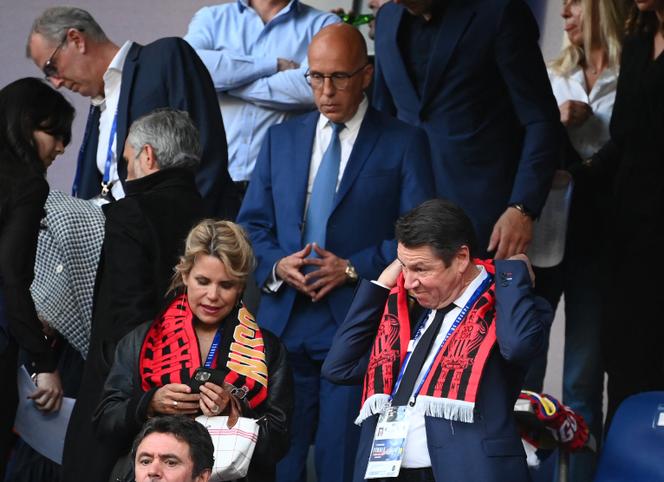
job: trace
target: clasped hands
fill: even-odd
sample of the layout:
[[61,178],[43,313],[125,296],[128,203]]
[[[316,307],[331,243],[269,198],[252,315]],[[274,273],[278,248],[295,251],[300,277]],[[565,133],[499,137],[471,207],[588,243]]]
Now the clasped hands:
[[[276,273],[277,277],[308,297],[314,302],[320,301],[332,290],[346,282],[346,269],[348,265],[348,261],[337,256],[331,252],[320,247],[315,243],[309,243],[301,250],[283,258],[276,265]],[[313,270],[305,274],[303,270],[308,266],[313,267]],[[310,257],[312,251],[316,253],[319,257]]]
[[230,385],[226,384],[222,387],[213,383],[208,382],[200,386],[200,393],[193,393],[188,385],[175,383],[165,385],[156,391],[150,403],[148,412],[151,416],[155,414],[170,415],[195,415],[200,411],[206,416],[228,415],[228,428],[232,428],[237,422],[242,413],[242,408],[240,400],[232,394],[229,389]]

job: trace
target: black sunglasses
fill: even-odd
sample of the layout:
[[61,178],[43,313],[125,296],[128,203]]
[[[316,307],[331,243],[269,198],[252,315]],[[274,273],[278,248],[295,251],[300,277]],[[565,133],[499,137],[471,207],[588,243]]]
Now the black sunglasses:
[[55,62],[55,57],[61,48],[65,45],[67,41],[67,37],[65,37],[62,42],[58,45],[51,55],[46,61],[42,69],[44,74],[47,79],[58,75],[58,71]]

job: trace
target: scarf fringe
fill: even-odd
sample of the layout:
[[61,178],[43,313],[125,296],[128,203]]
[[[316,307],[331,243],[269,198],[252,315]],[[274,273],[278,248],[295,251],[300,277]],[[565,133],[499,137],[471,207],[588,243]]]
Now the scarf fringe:
[[354,423],[359,426],[365,420],[371,416],[381,413],[390,402],[390,396],[386,394],[374,394],[366,400],[362,406],[359,414]]
[[475,404],[471,402],[446,398],[439,398],[430,396],[420,395],[416,398],[415,409],[427,416],[438,418],[443,418],[447,420],[456,421],[467,423],[474,423],[474,410]]

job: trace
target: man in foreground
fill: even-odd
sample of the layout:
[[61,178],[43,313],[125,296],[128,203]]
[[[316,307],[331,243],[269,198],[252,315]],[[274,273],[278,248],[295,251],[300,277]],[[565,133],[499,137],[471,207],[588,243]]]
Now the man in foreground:
[[375,282],[361,281],[346,319],[339,330],[323,367],[323,375],[337,383],[357,383],[364,378],[363,405],[356,422],[362,426],[353,482],[363,481],[367,475],[393,481],[529,481],[524,452],[512,413],[529,362],[545,348],[553,313],[548,304],[532,294],[532,272],[527,258],[520,254],[510,260],[493,262],[474,259],[476,244],[472,224],[463,211],[452,203],[438,199],[425,202],[398,220],[396,226],[398,257]]
[[172,482],[207,482],[210,478],[214,460],[214,446],[206,427],[191,419],[183,416],[163,416],[148,420],[136,438],[131,452],[134,460],[134,470],[136,482],[153,482],[157,481]]

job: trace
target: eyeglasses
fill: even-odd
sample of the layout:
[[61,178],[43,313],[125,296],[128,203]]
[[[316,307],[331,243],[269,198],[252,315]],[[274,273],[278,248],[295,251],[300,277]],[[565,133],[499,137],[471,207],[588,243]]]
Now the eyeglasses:
[[324,74],[316,72],[308,72],[304,75],[307,82],[310,85],[315,89],[319,89],[323,87],[326,79],[330,79],[335,89],[340,90],[344,90],[348,88],[351,78],[363,70],[370,63],[367,63],[351,73],[341,72],[337,72],[330,74]]
[[55,57],[61,48],[65,45],[67,41],[67,37],[65,37],[62,42],[58,45],[51,55],[46,61],[42,69],[44,74],[47,79],[58,75],[58,71],[57,67],[55,63]]

